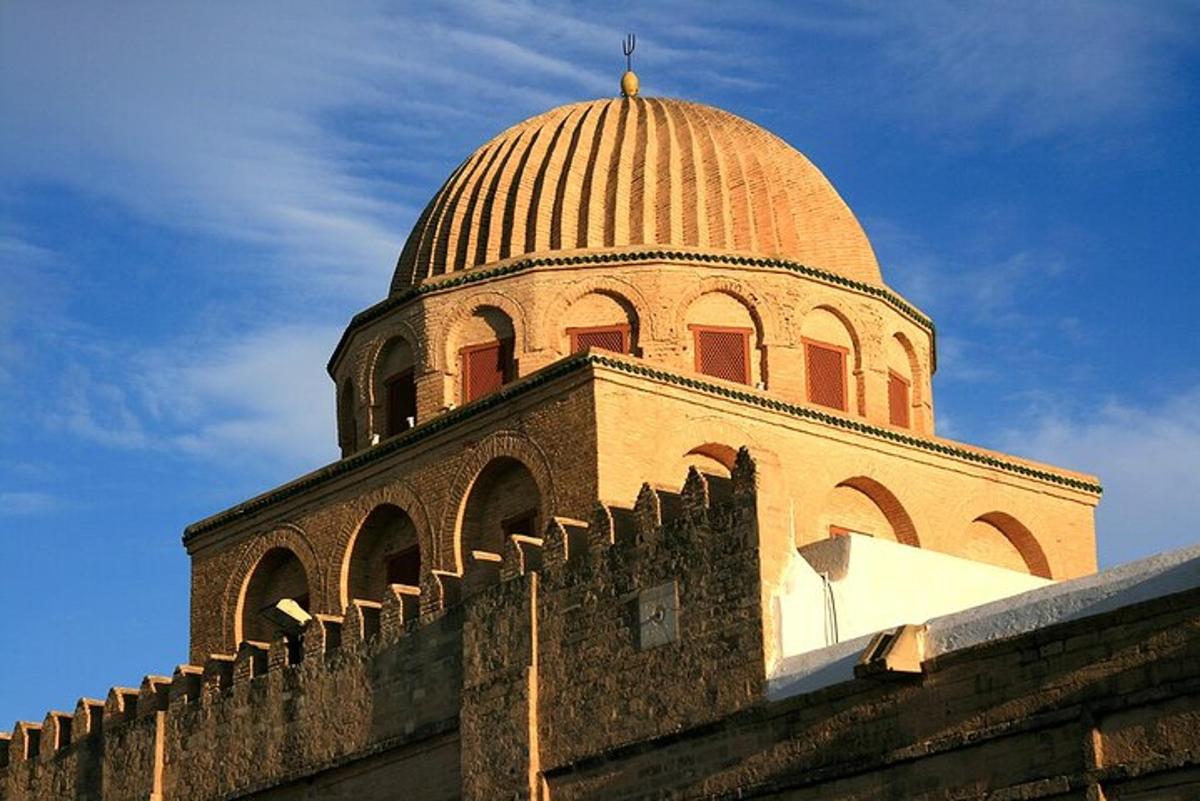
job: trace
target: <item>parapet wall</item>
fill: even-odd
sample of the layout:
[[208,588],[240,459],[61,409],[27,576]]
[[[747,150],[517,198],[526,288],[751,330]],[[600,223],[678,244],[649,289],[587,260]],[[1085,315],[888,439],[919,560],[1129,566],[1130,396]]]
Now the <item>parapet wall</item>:
[[[73,714],[50,712],[41,724],[18,723],[0,759],[0,801],[271,798],[371,798],[403,786],[412,799],[537,797],[542,766],[580,759],[663,731],[710,722],[760,700],[764,683],[758,571],[755,466],[744,449],[729,480],[707,478],[692,469],[680,494],[644,486],[632,510],[598,506],[589,522],[552,517],[543,537],[514,536],[490,588],[463,600],[461,576],[435,571],[424,588],[391,585],[383,604],[354,600],[341,617],[315,615],[298,638],[242,643],[236,654],[213,654],[201,665],[180,665],[170,677],[147,676],[138,688],[113,688],[105,701],[82,699]],[[333,775],[340,788],[319,789]]]

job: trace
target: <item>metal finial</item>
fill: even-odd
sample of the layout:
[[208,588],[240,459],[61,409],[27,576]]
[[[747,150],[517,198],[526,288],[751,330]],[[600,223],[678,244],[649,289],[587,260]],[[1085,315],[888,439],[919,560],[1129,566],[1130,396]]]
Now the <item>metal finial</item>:
[[627,69],[621,80],[621,88],[622,94],[626,97],[633,97],[637,95],[639,90],[639,81],[636,75],[632,70],[632,55],[636,47],[636,36],[630,32],[623,41],[622,48],[627,61]]

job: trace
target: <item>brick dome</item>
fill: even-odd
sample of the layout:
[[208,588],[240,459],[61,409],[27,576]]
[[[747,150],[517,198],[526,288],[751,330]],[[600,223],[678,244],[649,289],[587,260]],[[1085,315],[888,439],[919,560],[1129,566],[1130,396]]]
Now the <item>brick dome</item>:
[[883,283],[871,245],[856,218],[829,181],[804,155],[770,132],[731,113],[705,105],[678,100],[636,97],[594,100],[562,106],[515,125],[489,141],[459,165],[421,214],[399,257],[391,289],[393,295],[433,277],[521,256],[650,246],[786,258],[872,284]]

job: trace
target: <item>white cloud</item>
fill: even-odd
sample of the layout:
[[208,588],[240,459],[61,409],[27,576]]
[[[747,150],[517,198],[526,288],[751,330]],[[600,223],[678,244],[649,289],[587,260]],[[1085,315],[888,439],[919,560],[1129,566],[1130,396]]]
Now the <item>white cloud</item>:
[[32,515],[52,510],[58,505],[58,500],[52,495],[40,492],[18,491],[0,491],[0,517]]
[[1098,536],[1102,565],[1113,565],[1151,554],[1200,542],[1200,386],[1153,405],[1134,406],[1114,401],[1099,407],[1086,416],[1070,417],[1043,412],[1028,428],[1008,431],[1003,440],[1006,449],[1063,466],[1097,474],[1106,489],[1098,511]]
[[327,327],[278,326],[259,330],[231,343],[223,338],[209,343],[189,341],[132,353],[91,353],[91,370],[74,363],[66,368],[58,397],[46,418],[47,425],[70,435],[113,448],[158,450],[229,463],[243,469],[302,470],[336,458],[332,383],[322,369],[338,333]]
[[1063,0],[1053,3],[1005,0],[973,3],[932,0],[921,4],[891,4],[882,7],[892,35],[881,47],[889,69],[908,90],[894,99],[896,107],[920,116],[927,125],[962,126],[997,119],[1007,124],[1014,139],[1021,140],[1084,132],[1112,126],[1124,128],[1173,98],[1172,64],[1195,32],[1195,9],[1184,4],[1119,2],[1115,0]]

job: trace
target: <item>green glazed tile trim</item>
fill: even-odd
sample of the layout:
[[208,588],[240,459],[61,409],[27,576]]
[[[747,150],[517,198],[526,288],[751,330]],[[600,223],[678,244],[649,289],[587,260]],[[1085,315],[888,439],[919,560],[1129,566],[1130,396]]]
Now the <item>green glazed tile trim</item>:
[[378,445],[316,470],[292,482],[187,527],[182,538],[186,545],[199,535],[298,495],[337,477],[354,471],[454,426],[466,419],[505,403],[547,383],[591,365],[599,365],[630,374],[735,400],[766,409],[856,432],[1016,474],[1099,495],[1103,491],[1100,485],[997,458],[989,455],[878,427],[842,416],[677,374],[606,355],[587,353],[568,357],[480,399],[440,415]]
[[686,263],[695,262],[778,269],[796,273],[832,284],[849,288],[881,299],[932,335],[937,334],[933,321],[899,296],[886,288],[858,281],[824,270],[784,259],[697,253],[685,251],[640,251],[587,254],[569,256],[522,259],[501,266],[463,271],[446,280],[419,284],[398,295],[388,298],[354,315],[328,363],[330,370],[341,354],[352,332],[397,307],[426,294],[494,278],[502,277],[539,267],[655,261]]

